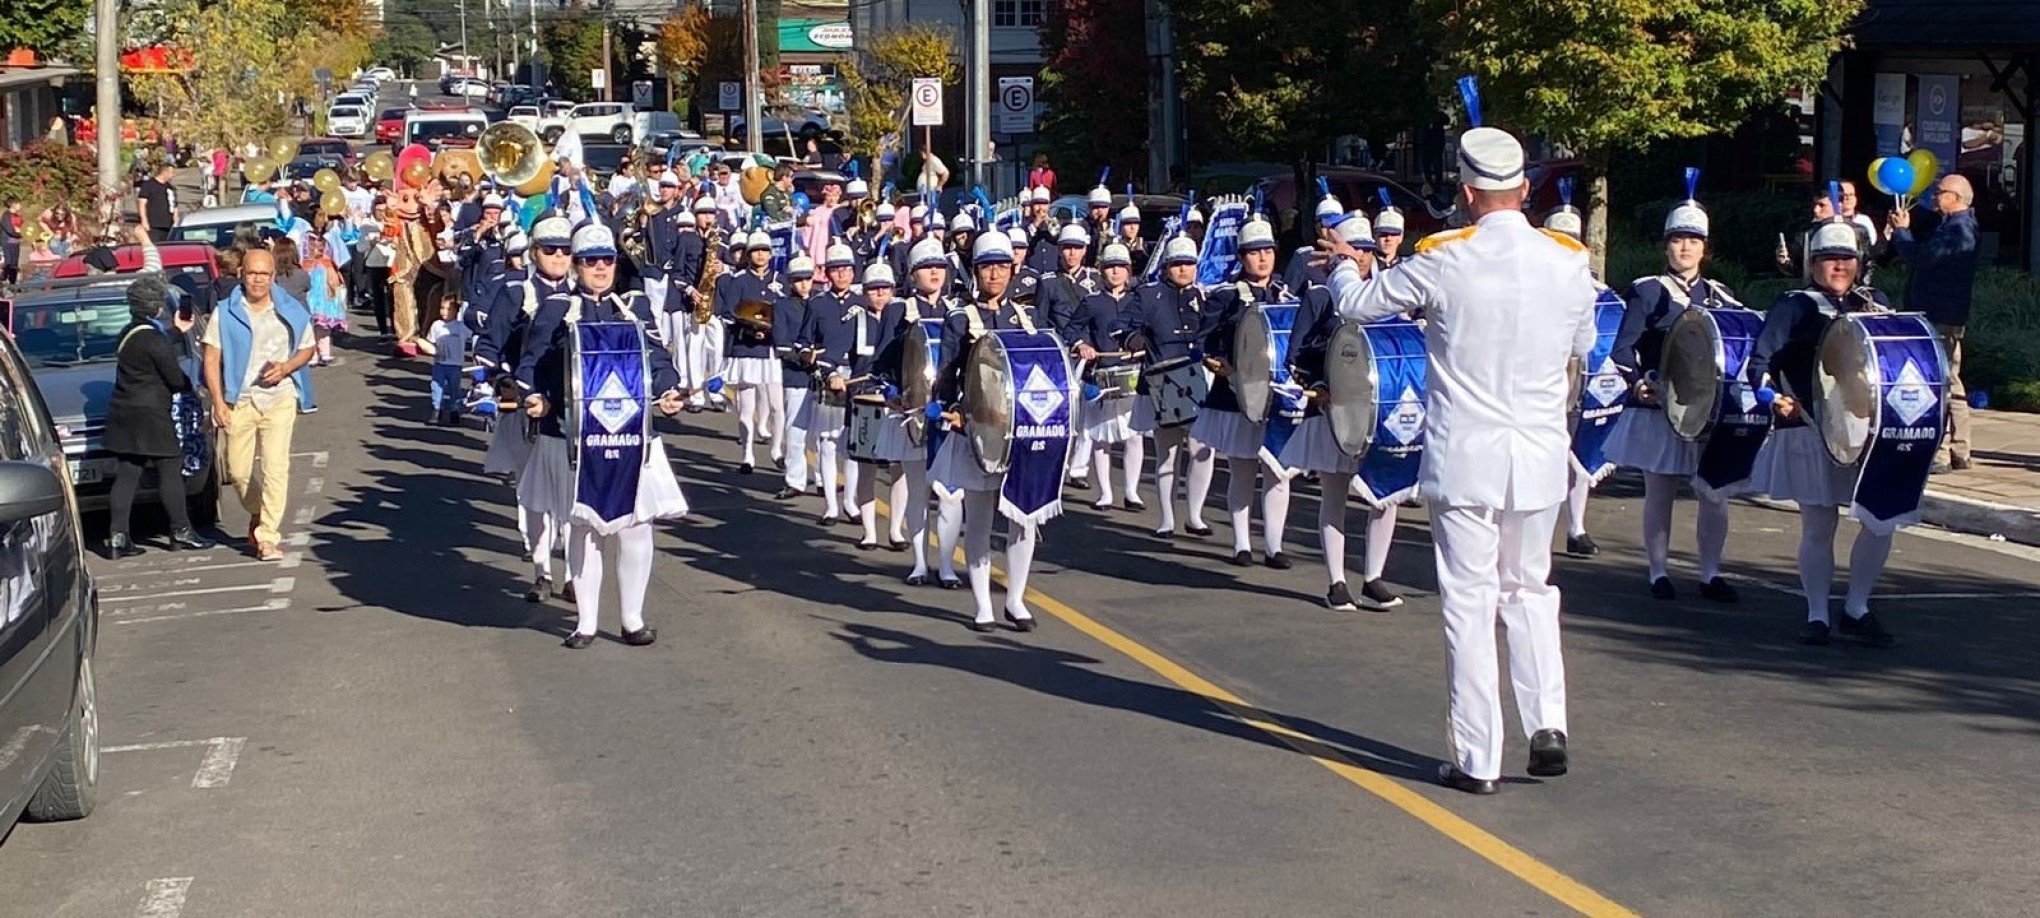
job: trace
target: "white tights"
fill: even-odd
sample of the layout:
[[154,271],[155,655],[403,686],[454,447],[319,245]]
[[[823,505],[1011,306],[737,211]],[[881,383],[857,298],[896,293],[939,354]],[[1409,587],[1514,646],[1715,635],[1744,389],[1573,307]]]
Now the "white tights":
[[578,618],[576,632],[591,636],[598,631],[598,613],[606,561],[616,570],[622,630],[634,632],[644,629],[643,609],[654,555],[654,529],[649,523],[631,526],[611,536],[601,536],[589,527],[574,525],[569,531],[568,563],[575,587]]
[[[1138,486],[1145,459],[1145,439],[1137,435],[1122,442],[1122,482],[1127,498],[1134,501],[1138,501]],[[1101,495],[1094,506],[1105,507],[1115,503],[1111,473],[1111,444],[1094,442],[1091,450],[1092,464]]]
[[[862,525],[864,543],[873,544],[877,542],[876,489],[881,466],[875,463],[853,462],[847,468],[848,489],[853,492],[852,504]],[[890,523],[890,538],[896,542],[904,542],[907,538],[904,529],[914,509],[909,506],[908,493],[911,489],[908,475],[896,472],[889,491]],[[924,463],[921,469],[923,502],[921,513],[923,528],[925,523],[926,472]]]
[[763,432],[763,438],[772,442],[772,455],[780,458],[784,438],[774,436],[784,425],[784,387],[777,384],[743,385],[738,388],[738,423],[744,464],[755,465],[755,443]]
[[[1233,536],[1235,553],[1248,551],[1250,547],[1248,524],[1257,478],[1264,471],[1262,462],[1256,457],[1228,457],[1227,509]],[[1270,472],[1262,503],[1262,515],[1264,550],[1269,556],[1282,553],[1283,535],[1289,508],[1290,488],[1288,478]]]
[[[1319,473],[1321,491],[1317,522],[1329,583],[1337,584],[1346,582],[1345,560],[1346,548],[1346,495],[1352,475],[1347,473]],[[1363,584],[1383,578],[1387,556],[1396,529],[1398,506],[1393,503],[1369,510],[1363,562]]]
[[[976,608],[976,622],[989,622],[995,619],[990,590],[991,533],[994,520],[998,515],[998,490],[981,491],[971,490],[964,493],[964,543],[968,574]],[[1024,599],[1036,541],[1035,526],[1008,521],[1006,558],[1007,584],[1006,611],[1016,619],[1030,618]]]
[[[1649,568],[1648,578],[1653,581],[1666,576],[1673,508],[1681,476],[1645,473],[1645,503],[1643,515],[1643,540]],[[1696,535],[1701,582],[1706,582],[1718,577],[1728,530],[1726,498],[1696,492],[1698,516]]]
[[1569,473],[1570,484],[1565,501],[1568,537],[1578,538],[1587,534],[1586,523],[1587,504],[1594,485],[1591,477],[1582,474],[1576,469],[1571,469]]
[[552,558],[558,544],[562,539],[564,527],[558,524],[550,515],[530,509],[520,503],[517,508],[519,526],[528,557],[533,564],[534,578],[550,581],[552,577]]
[[1215,452],[1211,447],[1188,437],[1187,430],[1182,434],[1186,439],[1190,457],[1186,495],[1186,501],[1191,528],[1209,528],[1203,516],[1215,468]]
[[[825,517],[838,518],[843,517],[842,502],[841,477],[844,463],[839,460],[839,446],[842,434],[841,429],[816,435],[820,485],[826,502]],[[855,463],[851,463],[853,477],[846,487],[855,488]]]
[[[1156,474],[1160,523],[1157,532],[1172,533],[1176,528],[1175,489],[1179,461],[1187,451],[1190,455],[1188,503],[1192,527],[1203,528],[1202,503],[1208,495],[1211,476],[1211,450],[1188,437],[1187,425],[1157,429],[1152,435],[1157,449]],[[1201,478],[1196,457],[1200,449],[1205,460]]]
[[[1834,546],[1839,520],[1839,508],[1834,506],[1809,506],[1801,505],[1801,535],[1798,556],[1802,588],[1806,598],[1809,621],[1829,622],[1829,598],[1834,572]],[[1853,544],[1849,562],[1849,579],[1844,611],[1850,618],[1860,618],[1868,612],[1868,599],[1886,563],[1892,544],[1891,534],[1879,535],[1866,528],[1860,528]]]

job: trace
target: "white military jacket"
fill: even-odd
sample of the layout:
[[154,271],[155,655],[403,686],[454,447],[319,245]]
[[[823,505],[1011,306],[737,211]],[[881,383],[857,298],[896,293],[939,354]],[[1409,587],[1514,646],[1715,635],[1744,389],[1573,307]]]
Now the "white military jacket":
[[1422,309],[1429,363],[1425,450],[1419,487],[1426,500],[1447,506],[1530,511],[1558,505],[1567,489],[1569,359],[1588,356],[1597,338],[1593,310],[1597,294],[1583,245],[1533,227],[1519,210],[1488,213],[1473,226],[1428,237],[1417,246],[1417,256],[1364,282],[1351,262],[1339,265],[1329,282],[1340,315],[1363,323]]

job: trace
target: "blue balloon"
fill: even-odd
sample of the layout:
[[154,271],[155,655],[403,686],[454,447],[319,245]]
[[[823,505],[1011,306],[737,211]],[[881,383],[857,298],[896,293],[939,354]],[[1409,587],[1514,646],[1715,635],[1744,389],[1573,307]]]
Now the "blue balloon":
[[931,422],[939,421],[942,417],[943,413],[943,407],[939,402],[931,401],[925,406],[924,413],[927,420]]
[[[796,210],[806,210],[810,208],[811,200],[805,193],[796,191],[791,195],[791,203]],[[1910,174],[1908,169],[1908,184]]]
[[1878,169],[1876,177],[1879,190],[1894,196],[1908,193],[1913,182],[1914,172],[1910,162],[1900,157],[1889,157],[1884,160]]

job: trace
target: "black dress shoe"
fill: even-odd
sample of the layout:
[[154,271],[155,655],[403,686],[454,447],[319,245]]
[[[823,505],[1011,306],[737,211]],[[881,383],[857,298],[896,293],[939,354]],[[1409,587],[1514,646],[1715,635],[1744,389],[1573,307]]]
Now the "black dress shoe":
[[1213,529],[1208,526],[1201,526],[1191,525],[1185,527],[1185,531],[1190,535],[1199,538],[1205,538],[1210,537],[1213,533]]
[[1895,636],[1885,629],[1873,612],[1867,612],[1859,618],[1852,618],[1845,613],[1839,620],[1837,630],[1842,636],[1850,638],[1872,647],[1889,647],[1895,644]]
[[1566,552],[1570,555],[1582,557],[1589,557],[1597,555],[1600,550],[1589,534],[1582,534],[1578,536],[1568,536],[1566,544]]
[[1567,738],[1564,733],[1555,729],[1538,730],[1531,738],[1528,769],[1530,775],[1540,777],[1552,777],[1564,775],[1568,770]]
[[1325,599],[1327,607],[1335,611],[1357,611],[1357,606],[1351,596],[1346,583],[1342,581],[1331,584]]
[[1175,538],[1176,534],[1174,528],[1165,528],[1153,530],[1151,534],[1156,538],[1167,541]]
[[1660,600],[1671,600],[1676,598],[1677,594],[1676,589],[1668,577],[1659,577],[1649,583],[1649,591],[1653,597]]
[[656,639],[657,633],[655,629],[646,628],[634,631],[625,630],[620,633],[624,644],[631,646],[645,646],[653,644]]
[[840,517],[825,515],[818,519],[818,525],[825,526],[834,526],[846,521]]
[[561,645],[569,649],[584,649],[592,645],[595,640],[595,635],[583,634],[576,632],[567,638]]
[[1231,565],[1240,567],[1251,566],[1253,562],[1251,552],[1247,551],[1238,551],[1229,557],[1228,561]]
[[146,550],[135,544],[127,533],[114,533],[109,536],[107,544],[107,557],[113,560],[142,555]]
[[888,545],[888,550],[894,552],[903,552],[908,548],[910,543],[904,540],[889,540]]
[[571,579],[563,582],[558,594],[563,601],[573,604],[576,600],[576,593],[574,585]]
[[1033,632],[1038,626],[1037,620],[1031,616],[1017,616],[1007,609],[1003,614],[1007,621],[1017,630],[1021,632]]
[[1828,622],[1809,620],[1802,627],[1799,633],[1799,642],[1804,645],[1813,646],[1825,646],[1829,644],[1831,630]]
[[996,631],[998,627],[996,620],[986,621],[980,621],[974,620],[970,625],[971,630],[981,633],[991,633]]
[[1146,507],[1145,503],[1135,498],[1129,498],[1122,501],[1121,505],[1124,510],[1131,512],[1137,512],[1144,511]]
[[857,544],[857,549],[867,551],[878,548],[878,543],[874,541],[868,541],[860,540]]
[[213,543],[199,535],[194,529],[188,528],[173,532],[169,539],[171,550],[204,550],[213,547]]
[[536,580],[527,590],[524,594],[525,601],[529,603],[539,603],[545,601],[551,591],[549,582],[544,580]]
[[1384,611],[1400,606],[1404,600],[1389,587],[1384,580],[1378,578],[1364,583],[1362,588],[1361,605],[1368,610]]
[[928,583],[928,578],[926,574],[920,573],[910,573],[905,579],[906,585],[917,587],[924,586]]
[[954,591],[962,588],[963,583],[960,579],[946,578],[940,580],[941,589]]
[[1089,478],[1081,478],[1071,477],[1066,479],[1065,484],[1068,488],[1081,491],[1088,490],[1092,487]]
[[1454,765],[1445,764],[1439,766],[1439,780],[1444,786],[1470,794],[1481,795],[1492,795],[1498,791],[1498,781],[1477,779],[1464,773]]
[[1264,558],[1264,565],[1270,568],[1280,570],[1287,570],[1292,567],[1292,563],[1285,554],[1279,552],[1274,554],[1268,555]]
[[1723,604],[1732,604],[1739,601],[1739,593],[1736,588],[1722,577],[1717,576],[1701,584],[1699,592],[1702,597],[1710,601]]
[[783,487],[773,495],[775,500],[786,501],[801,496],[802,491],[789,487]]
[[748,462],[740,464],[739,469],[740,474],[748,475],[754,473],[754,468],[753,464]]

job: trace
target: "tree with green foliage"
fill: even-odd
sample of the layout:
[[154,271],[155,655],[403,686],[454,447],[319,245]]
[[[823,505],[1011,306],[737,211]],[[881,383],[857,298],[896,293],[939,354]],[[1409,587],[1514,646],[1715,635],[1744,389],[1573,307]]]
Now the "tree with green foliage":
[[917,78],[938,78],[947,86],[954,84],[960,76],[953,33],[943,28],[922,24],[911,24],[878,34],[841,68],[846,88],[847,116],[843,131],[845,151],[853,156],[870,157],[875,167],[869,181],[876,188],[884,183],[883,164],[886,154],[899,152],[908,116],[912,81]]
[[540,47],[545,55],[552,80],[567,98],[582,100],[597,99],[601,93],[592,87],[590,73],[603,67],[602,21],[599,14],[589,10],[568,8],[540,17]]
[[387,13],[382,24],[382,32],[371,48],[371,60],[413,75],[422,74],[437,49],[436,39],[432,30],[414,15],[403,13]]
[[86,32],[85,25],[92,8],[91,0],[5,0],[0,6],[0,51],[15,48],[25,48],[46,56],[54,54]]
[[1145,173],[1148,123],[1147,86],[1148,63],[1144,38],[1144,0],[1064,0],[1049,4],[1039,32],[1045,58],[1039,94],[1045,112],[1039,128],[1041,139],[1059,164],[1074,172],[1110,167],[1117,176],[1131,177]]
[[1731,131],[1762,106],[1776,104],[1790,88],[1818,83],[1863,5],[1862,0],[1544,0],[1415,0],[1414,12],[1435,24],[1442,79],[1471,72],[1480,80],[1487,123],[1545,137],[1584,156],[1594,175],[1589,235],[1597,269],[1606,257],[1607,164],[1616,155],[1663,139],[1697,137]]
[[288,131],[291,103],[315,92],[314,68],[330,65],[343,74],[361,61],[344,55],[345,41],[318,24],[293,16],[286,0],[166,0],[167,43],[191,54],[192,67],[183,73],[137,74],[130,79],[131,90],[151,109],[160,112],[163,125],[180,139],[190,144],[235,146]]

